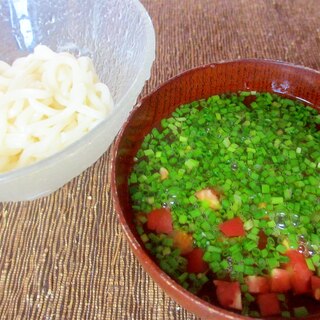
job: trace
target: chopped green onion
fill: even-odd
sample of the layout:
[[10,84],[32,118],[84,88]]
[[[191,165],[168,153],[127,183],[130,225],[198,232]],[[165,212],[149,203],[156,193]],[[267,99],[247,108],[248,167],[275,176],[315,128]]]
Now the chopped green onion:
[[294,316],[297,317],[305,317],[309,315],[309,314],[308,310],[304,307],[297,307],[293,309],[294,312]]

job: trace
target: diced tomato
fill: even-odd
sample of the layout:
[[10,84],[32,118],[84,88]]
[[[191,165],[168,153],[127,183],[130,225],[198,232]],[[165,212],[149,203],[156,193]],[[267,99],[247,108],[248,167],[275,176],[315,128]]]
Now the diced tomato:
[[239,282],[230,282],[218,280],[214,280],[214,283],[216,287],[216,290],[217,298],[221,306],[229,308],[237,309],[238,310],[242,310],[242,306],[241,293]]
[[195,195],[199,200],[203,201],[207,201],[211,209],[212,208],[214,210],[219,210],[221,206],[220,203],[220,193],[214,189],[212,188],[206,188],[196,192]]
[[287,270],[278,268],[276,268],[271,271],[270,284],[270,288],[272,292],[283,293],[288,291],[291,289],[290,274]]
[[261,315],[264,317],[276,315],[280,314],[281,310],[280,307],[280,303],[277,297],[277,293],[264,293],[266,294],[261,294],[257,296],[257,301]]
[[316,276],[312,276],[311,279],[311,286],[313,295],[315,299],[320,301],[320,277]]
[[311,278],[311,284],[312,290],[314,290],[320,288],[320,277],[316,276],[313,275]]
[[291,286],[295,294],[303,294],[309,292],[311,288],[311,279],[312,273],[309,269],[305,260],[304,255],[295,250],[289,249],[286,253],[290,260],[286,265],[286,270],[290,273],[290,278]]
[[164,180],[168,178],[169,174],[169,172],[166,168],[162,167],[161,167],[159,171],[161,180]]
[[231,219],[224,222],[219,225],[219,228],[220,230],[225,236],[230,237],[244,236],[245,234],[245,232],[242,220],[238,217]]
[[267,278],[262,276],[256,276],[252,275],[254,276],[247,276],[245,279],[245,281],[248,287],[248,291],[255,294],[258,293],[265,293],[269,292],[269,282]]
[[207,271],[209,267],[208,265],[203,259],[204,252],[203,251],[201,248],[194,248],[192,251],[185,256],[187,259],[187,271],[190,273],[203,273]]
[[261,250],[265,249],[267,244],[268,238],[264,231],[262,230],[260,230],[258,234],[259,238],[258,244],[258,248]]
[[173,239],[173,244],[176,248],[180,249],[182,255],[184,255],[190,253],[193,249],[193,239],[192,235],[183,231],[178,230],[174,230],[171,234],[171,236]]
[[150,212],[147,216],[148,221],[147,222],[147,228],[152,231],[154,231],[157,233],[164,233],[168,234],[172,232],[173,230],[172,222],[172,218],[170,210],[165,208],[159,208],[161,209],[156,209]]
[[290,249],[286,251],[285,255],[289,258],[289,263],[288,261],[287,266],[292,266],[296,264],[298,264],[304,267],[304,268],[308,268],[306,263],[304,255],[298,251],[293,249]]

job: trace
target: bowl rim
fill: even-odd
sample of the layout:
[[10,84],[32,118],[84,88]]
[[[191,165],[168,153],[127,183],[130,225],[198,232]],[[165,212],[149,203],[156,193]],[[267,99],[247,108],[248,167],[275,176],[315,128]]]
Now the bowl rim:
[[150,16],[145,8],[139,0],[130,0],[139,13],[146,27],[146,42],[149,46],[145,48],[144,53],[143,63],[127,91],[114,106],[114,107],[110,114],[100,122],[91,130],[79,139],[59,151],[48,157],[33,163],[29,165],[1,173],[0,174],[0,183],[5,182],[19,178],[21,176],[32,173],[34,171],[39,171],[53,167],[59,160],[68,158],[73,156],[83,145],[90,144],[93,137],[102,134],[103,128],[107,122],[111,121],[115,117],[117,112],[121,112],[127,106],[123,103],[131,93],[135,87],[143,86],[143,85],[146,80],[145,71],[146,69],[150,75],[152,65],[155,58],[155,45],[156,43],[154,27]]
[[[247,63],[263,63],[288,67],[309,72],[316,74],[320,77],[320,71],[300,64],[296,64],[292,62],[285,61],[278,59],[256,58],[239,58],[241,59],[236,59],[222,60],[215,62],[204,64],[187,69],[180,72],[154,87],[151,91],[144,96],[139,98],[136,104],[131,111],[129,116],[123,124],[116,137],[113,143],[116,143],[119,137],[122,133],[130,120],[131,114],[135,112],[135,109],[139,108],[142,103],[146,100],[150,98],[154,93],[163,87],[168,85],[172,82],[181,77],[185,75],[193,72],[196,70],[205,69],[209,67],[213,68],[218,65],[230,64]],[[308,101],[304,100],[306,103],[310,103]],[[320,100],[319,105],[320,107]]]
[[[202,65],[185,70],[170,78],[154,88],[152,91],[140,99],[132,110],[128,118],[123,125],[117,136],[111,149],[111,192],[114,209],[122,229],[133,251],[135,256],[143,267],[144,271],[151,276],[153,281],[172,299],[189,311],[199,316],[199,310],[195,307],[189,305],[189,308],[182,302],[187,298],[194,301],[197,306],[200,305],[207,307],[207,312],[204,319],[229,319],[233,320],[238,319],[258,319],[239,314],[223,308],[217,305],[211,304],[193,294],[184,288],[177,282],[163,271],[160,267],[152,258],[149,253],[140,243],[128,225],[118,197],[116,178],[116,161],[119,149],[119,146],[123,136],[123,133],[129,125],[131,119],[139,107],[156,92],[166,86],[175,81],[176,79],[200,69],[213,68],[217,65],[231,64],[235,63],[239,64],[246,63],[261,63],[273,65],[278,65],[314,73],[320,76],[320,71],[311,68],[280,60],[252,58],[246,58],[244,59],[237,59],[221,61]],[[319,315],[311,315],[306,319],[316,320]],[[169,293],[164,289],[170,287],[174,293]],[[273,319],[275,320],[284,319],[280,316]],[[155,280],[155,278],[161,279],[161,281]]]
[[[320,71],[300,64],[296,64],[292,62],[284,61],[279,59],[257,58],[238,58],[240,59],[219,60],[221,61],[204,64],[187,69],[180,72],[166,80],[158,85],[149,93],[143,97],[139,99],[138,103],[135,106],[132,111],[133,112],[135,108],[137,108],[147,99],[151,96],[157,91],[164,86],[165,86],[186,74],[194,72],[196,70],[205,69],[209,67],[213,68],[218,65],[230,64],[247,63],[264,63],[274,65],[278,65],[296,69],[306,71],[320,75]],[[126,122],[130,121],[128,118]],[[124,128],[125,124],[121,127]],[[118,134],[119,135],[120,131]]]

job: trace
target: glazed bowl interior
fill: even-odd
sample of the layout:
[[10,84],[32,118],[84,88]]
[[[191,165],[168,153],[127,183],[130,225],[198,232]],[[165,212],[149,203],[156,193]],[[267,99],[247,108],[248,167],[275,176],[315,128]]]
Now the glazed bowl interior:
[[26,55],[32,52],[36,45],[41,44],[46,45],[56,52],[67,51],[77,56],[88,56],[92,58],[96,70],[101,82],[106,83],[111,91],[115,106],[114,111],[110,116],[82,138],[55,155],[27,167],[0,174],[0,201],[10,201],[29,200],[50,194],[87,168],[103,154],[112,142],[124,122],[127,118],[139,95],[145,82],[150,76],[151,67],[155,57],[155,38],[154,29],[149,15],[138,0],[101,0],[75,1],[23,0],[17,1],[5,0],[0,3],[0,59],[11,64],[15,59]]
[[[146,134],[159,124],[160,120],[167,117],[180,105],[204,98],[208,98],[212,95],[242,91],[252,91],[278,93],[290,97],[298,98],[318,108],[320,100],[320,74],[316,71],[302,67],[275,61],[259,60],[240,60],[236,61],[209,65],[190,70],[168,81],[140,102],[133,111],[117,137],[113,151],[112,176],[112,188],[115,210],[118,215],[121,225],[136,256],[144,268],[165,292],[186,309],[205,319],[250,319],[248,318],[207,303],[184,289],[162,271],[145,249],[135,229],[133,222],[133,214],[128,187],[128,179],[134,163],[134,158]],[[320,315],[310,315],[307,319],[319,319]]]

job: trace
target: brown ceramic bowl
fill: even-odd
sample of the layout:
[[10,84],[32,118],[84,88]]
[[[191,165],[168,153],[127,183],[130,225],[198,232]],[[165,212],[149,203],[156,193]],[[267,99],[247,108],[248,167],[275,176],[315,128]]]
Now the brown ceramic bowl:
[[[112,171],[112,190],[115,209],[118,215],[120,222],[134,253],[144,268],[165,292],[186,309],[204,319],[250,319],[206,302],[185,290],[161,270],[148,253],[141,242],[133,224],[133,212],[128,190],[128,178],[133,165],[133,159],[145,136],[154,127],[158,124],[161,119],[169,116],[179,105],[203,98],[207,98],[212,95],[245,90],[253,90],[261,92],[271,92],[284,94],[290,97],[297,97],[319,107],[320,99],[320,73],[316,71],[302,67],[275,61],[250,59],[214,64],[192,69],[169,80],[148,96],[143,99],[134,109],[117,137],[113,150]],[[320,319],[320,314],[308,316],[308,319]]]

